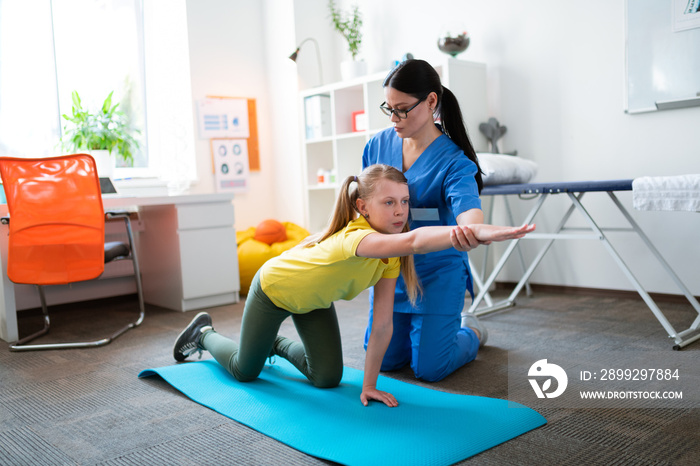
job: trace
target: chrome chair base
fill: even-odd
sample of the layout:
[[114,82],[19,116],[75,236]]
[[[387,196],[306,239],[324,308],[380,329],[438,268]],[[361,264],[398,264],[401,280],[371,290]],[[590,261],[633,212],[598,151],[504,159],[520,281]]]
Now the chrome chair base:
[[131,253],[128,258],[134,265],[134,272],[140,311],[138,318],[115,332],[111,336],[99,340],[82,342],[73,342],[29,345],[25,344],[48,333],[50,329],[50,322],[44,289],[42,285],[36,285],[38,289],[40,298],[44,321],[44,328],[9,345],[9,350],[15,352],[43,350],[84,348],[104,346],[131,329],[140,325],[144,319],[145,315],[145,307],[142,288],[140,270],[134,242],[130,219],[128,213],[115,213],[111,212],[106,214],[108,219],[117,218],[124,219]]

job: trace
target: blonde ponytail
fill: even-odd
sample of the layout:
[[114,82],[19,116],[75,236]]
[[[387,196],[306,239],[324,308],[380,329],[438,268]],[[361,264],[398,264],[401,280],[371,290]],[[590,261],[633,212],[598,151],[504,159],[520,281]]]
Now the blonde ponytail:
[[311,236],[302,241],[301,246],[308,247],[320,242],[326,239],[344,228],[353,220],[357,217],[357,212],[355,206],[355,202],[358,197],[358,189],[351,190],[351,183],[359,179],[355,176],[348,176],[344,181],[340,189],[340,194],[336,200],[333,212],[328,224],[325,229],[321,232]]
[[[406,288],[406,292],[411,305],[415,305],[419,293],[422,293],[422,288],[414,266],[414,259],[413,255],[409,255],[400,257],[401,273],[403,277]],[[408,222],[404,227],[403,232],[408,232],[410,229]]]

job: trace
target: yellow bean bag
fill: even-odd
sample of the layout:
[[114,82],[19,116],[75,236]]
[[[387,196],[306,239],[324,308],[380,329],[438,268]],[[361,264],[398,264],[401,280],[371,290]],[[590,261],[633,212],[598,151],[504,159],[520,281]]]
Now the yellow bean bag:
[[256,227],[251,227],[236,233],[237,237],[239,272],[241,289],[240,294],[247,295],[250,285],[255,274],[266,261],[295,246],[310,234],[306,229],[290,222],[281,222],[285,227],[287,235],[287,240],[282,242],[273,243],[269,245],[265,243],[254,239],[256,232]]

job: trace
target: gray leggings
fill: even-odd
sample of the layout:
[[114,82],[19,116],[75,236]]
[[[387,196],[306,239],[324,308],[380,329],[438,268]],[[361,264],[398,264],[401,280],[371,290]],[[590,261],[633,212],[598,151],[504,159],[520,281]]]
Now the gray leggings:
[[[243,312],[239,344],[213,331],[204,334],[201,344],[230,373],[239,381],[244,382],[256,379],[261,372],[267,358],[273,354],[281,356],[289,361],[310,380],[313,385],[320,388],[329,388],[337,386],[342,378],[343,366],[341,339],[336,312],[332,303],[328,309],[319,309],[303,314],[295,314],[274,305],[261,288],[258,274],[256,274],[250,287]],[[278,335],[281,323],[290,315],[301,339],[301,343]]]

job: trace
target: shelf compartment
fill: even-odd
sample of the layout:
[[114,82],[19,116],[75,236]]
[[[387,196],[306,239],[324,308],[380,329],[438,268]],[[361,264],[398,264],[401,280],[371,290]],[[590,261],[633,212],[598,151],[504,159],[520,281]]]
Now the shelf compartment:
[[368,121],[368,127],[370,131],[377,131],[391,125],[390,119],[378,108],[385,100],[385,95],[383,87],[382,88],[383,79],[367,82],[367,93],[366,110]]
[[362,166],[362,157],[365,145],[367,141],[366,137],[360,138],[352,138],[338,139],[336,142],[336,156],[338,183],[340,186],[348,176],[357,175],[361,172]]
[[335,117],[335,134],[338,135],[348,133],[352,133],[353,124],[352,120],[353,116],[353,112],[364,111],[364,92],[362,84],[334,91],[334,108],[333,113]]
[[334,168],[333,146],[333,142],[331,139],[321,142],[306,143],[306,159],[307,181],[309,185],[317,185],[318,170],[328,171]]
[[335,204],[336,193],[334,189],[320,189],[318,190],[308,190],[307,195],[309,212],[308,210],[309,223],[308,228],[312,234],[322,231],[327,225]]

